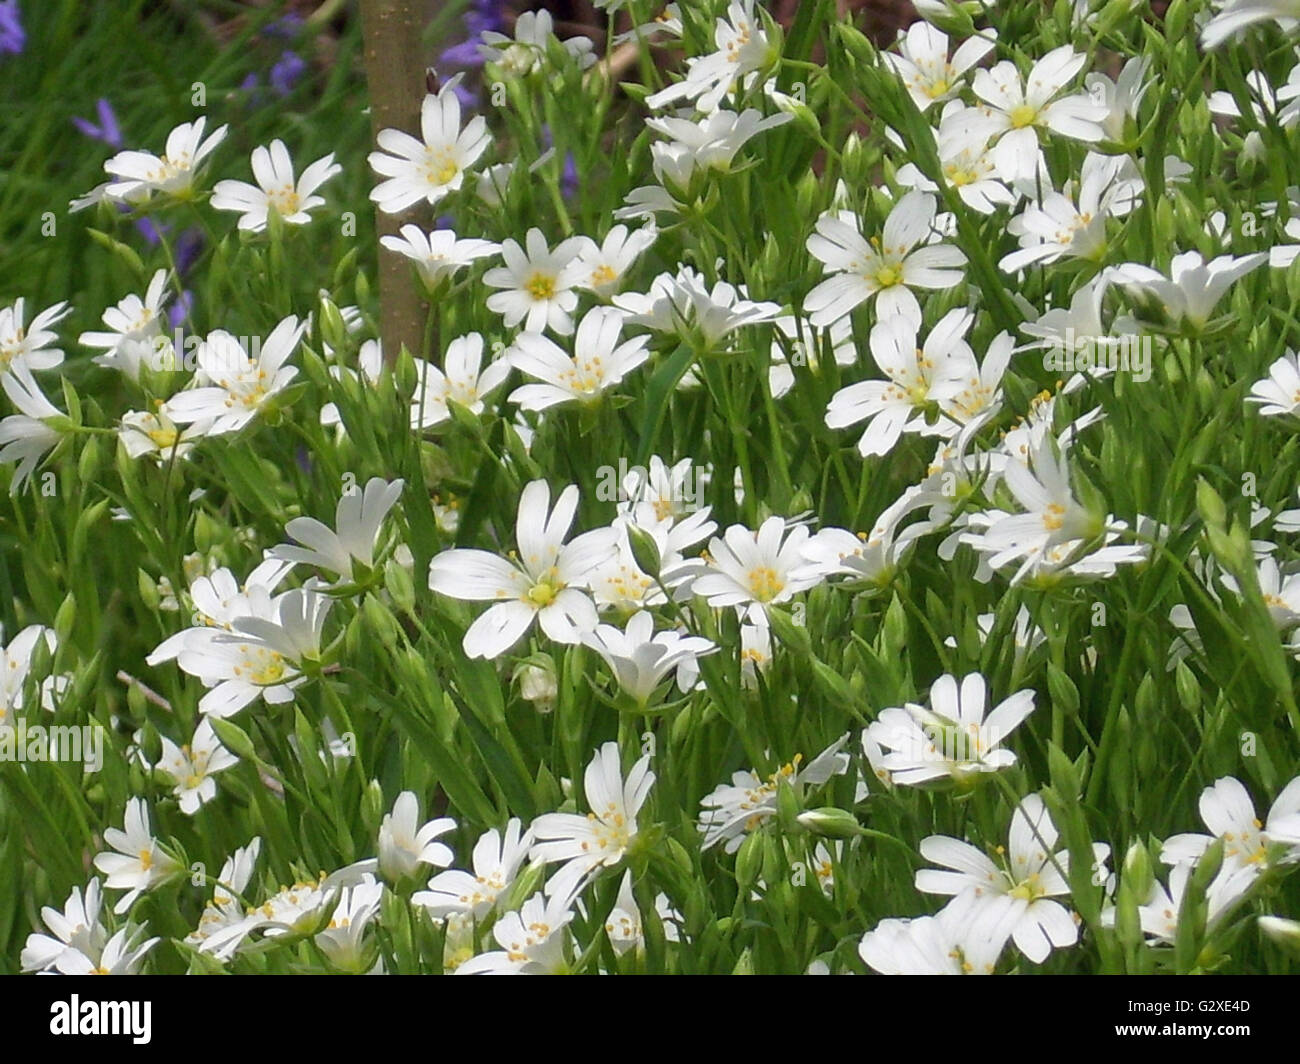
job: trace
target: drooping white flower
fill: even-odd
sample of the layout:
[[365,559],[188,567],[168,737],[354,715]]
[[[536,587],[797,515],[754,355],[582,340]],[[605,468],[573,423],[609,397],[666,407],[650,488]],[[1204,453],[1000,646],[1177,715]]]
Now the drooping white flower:
[[922,312],[912,288],[943,290],[960,283],[963,277],[959,269],[967,261],[963,252],[947,243],[929,243],[935,234],[936,199],[930,194],[913,190],[900,198],[886,218],[880,240],[866,240],[857,226],[841,213],[822,214],[806,244],[810,253],[823,264],[829,276],[809,292],[803,303],[812,325],[821,329],[844,316],[875,295],[877,321],[901,314],[919,321]]
[[480,33],[479,55],[487,62],[497,64],[508,74],[519,77],[526,75],[541,67],[553,43],[560,45],[567,56],[577,62],[580,69],[585,69],[596,62],[592,40],[583,36],[572,36],[560,42],[555,34],[552,15],[548,10],[522,12],[515,21],[513,38],[491,30]]
[[673,117],[646,120],[647,127],[669,139],[651,143],[652,165],[656,177],[670,192],[685,193],[695,172],[702,170],[730,171],[736,155],[747,142],[759,134],[787,123],[794,118],[787,112],[764,117],[757,109],[747,109],[740,113],[720,109],[697,121]]
[[225,138],[229,126],[221,125],[204,140],[203,135],[207,117],[201,117],[191,123],[184,123],[174,128],[167,137],[164,155],[160,158],[146,151],[129,150],[120,152],[104,163],[104,170],[115,179],[104,190],[105,197],[136,203],[149,199],[155,192],[181,198],[189,193],[197,173],[205,159]]
[[11,496],[19,492],[43,459],[63,438],[61,427],[67,423],[67,417],[48,401],[33,378],[24,372],[3,374],[0,378],[0,386],[21,413],[6,416],[0,423],[0,463],[18,462],[9,487]]
[[851,758],[841,750],[849,737],[847,733],[801,768],[802,755],[797,755],[763,780],[754,771],[738,771],[733,773],[730,784],[721,784],[701,801],[701,813],[698,828],[703,836],[703,848],[708,849],[722,841],[725,853],[733,853],[740,848],[746,835],[756,830],[777,812],[777,797],[780,784],[785,783],[801,796],[805,788],[818,786],[847,771]]
[[92,878],[85,888],[84,896],[80,887],[74,887],[61,912],[50,906],[44,906],[41,911],[42,920],[51,934],[30,933],[21,954],[20,963],[22,972],[43,972],[56,971],[67,975],[69,967],[80,966],[76,956],[98,959],[110,935],[100,920],[102,898],[99,878]]
[[454,90],[459,78],[448,80],[437,94],[426,95],[421,106],[421,140],[395,128],[379,131],[375,141],[381,150],[370,153],[368,160],[373,170],[387,178],[371,191],[370,197],[386,214],[400,213],[420,201],[434,204],[463,185],[466,172],[475,165],[489,145],[491,139],[484,116],[475,116],[461,129],[461,104]]
[[455,820],[449,817],[436,818],[419,826],[419,803],[414,791],[402,791],[395,802],[392,811],[384,816],[379,829],[377,843],[379,868],[386,879],[392,882],[415,873],[422,863],[443,869],[452,863],[453,852],[443,843],[436,841],[438,837],[454,830],[456,826]]
[[539,333],[548,328],[559,336],[571,335],[575,329],[571,314],[577,308],[578,296],[574,289],[582,275],[583,266],[580,257],[585,248],[583,238],[572,237],[560,242],[552,251],[539,229],[531,228],[526,235],[524,248],[509,238],[502,244],[501,254],[506,265],[486,271],[482,280],[485,285],[502,290],[489,296],[486,304],[489,310],[502,314],[504,323],[510,329],[522,323],[525,331]]
[[538,332],[523,332],[506,356],[510,364],[540,382],[522,385],[510,393],[510,400],[526,410],[540,411],[565,402],[593,403],[649,358],[646,335],[619,342],[625,315],[613,308],[597,307],[588,312],[579,324],[574,341],[574,354],[570,356],[553,342]]
[[[368,958],[375,955],[366,949],[366,934],[379,911],[384,888],[372,875],[366,875],[362,882],[342,888],[333,910],[327,927],[316,934],[313,940],[335,967],[350,974],[363,974]],[[370,974],[382,974],[383,958],[377,958],[370,970]]]
[[1300,0],[1226,0],[1217,14],[1204,25],[1201,37],[1202,46],[1207,49],[1214,49],[1253,26],[1268,20],[1276,21],[1282,28],[1290,30],[1300,23]]
[[721,280],[710,290],[702,277],[689,266],[682,266],[675,275],[664,272],[654,279],[648,293],[624,293],[612,298],[613,305],[626,312],[628,324],[640,324],[657,331],[672,333],[684,339],[691,339],[711,349],[725,336],[743,326],[773,320],[782,308],[776,303],[750,301],[743,291]]
[[112,850],[99,853],[94,859],[94,866],[106,876],[105,886],[110,889],[127,891],[114,908],[115,913],[124,914],[141,894],[183,871],[180,865],[162,850],[152,833],[147,805],[143,798],[133,797],[127,801],[124,819],[124,831],[111,827],[104,829],[103,840]]
[[[25,692],[38,648],[42,643],[51,655],[56,651],[57,641],[54,629],[39,625],[29,625],[20,630],[7,645],[0,646],[0,727],[13,725],[10,714],[24,709]],[[68,679],[61,676],[43,677],[38,685],[41,707],[52,712],[55,708],[54,695],[61,693]]]
[[1144,264],[1129,263],[1111,268],[1110,276],[1113,281],[1153,304],[1157,310],[1175,324],[1184,322],[1196,329],[1204,328],[1219,301],[1233,283],[1268,260],[1268,254],[1263,252],[1236,257],[1225,255],[1217,257],[1206,263],[1198,251],[1188,251],[1173,257],[1169,278]]
[[959,682],[953,675],[942,675],[931,687],[928,707],[915,703],[885,709],[863,733],[865,739],[889,751],[879,762],[894,784],[911,785],[951,782],[961,785],[972,783],[983,773],[993,772],[1016,763],[1016,754],[1000,746],[1034,708],[1035,691],[1022,689],[1004,700],[986,715],[987,683],[979,673],[970,673]]
[[457,271],[480,259],[499,254],[501,245],[491,241],[476,239],[460,239],[450,229],[439,229],[427,233],[419,227],[408,223],[401,227],[400,236],[386,235],[380,238],[381,246],[404,256],[413,262],[428,289],[433,290],[442,279],[452,276]]
[[384,519],[400,498],[404,487],[402,478],[389,482],[375,476],[367,482],[363,490],[354,484],[342,494],[336,508],[335,531],[313,517],[300,517],[289,520],[284,530],[297,544],[280,544],[267,551],[267,557],[314,566],[336,574],[344,581],[353,579],[356,567],[368,570],[375,566],[374,554]]
[[216,951],[209,941],[212,937],[244,924],[247,914],[237,895],[242,895],[250,882],[261,844],[261,837],[253,837],[246,846],[237,849],[225,860],[213,886],[212,895],[201,916],[196,929],[185,938],[185,942],[224,959],[228,958],[238,946],[243,937],[221,937],[222,949]]
[[583,643],[597,651],[605,661],[622,689],[643,708],[667,674],[675,672],[678,689],[685,692],[692,688],[698,676],[697,659],[718,649],[710,640],[673,631],[654,632],[654,620],[648,612],[640,611],[630,618],[624,630],[608,624],[600,625],[592,632],[583,634]]
[[611,741],[602,745],[586,768],[584,776],[584,791],[589,811],[586,815],[563,813],[544,814],[534,820],[532,827],[536,840],[531,852],[533,860],[545,863],[565,862],[551,877],[544,888],[549,896],[574,897],[600,869],[613,867],[623,859],[639,833],[637,819],[655,780],[648,755],[638,759],[624,780],[617,743]]
[[577,643],[581,632],[593,630],[598,620],[595,606],[586,590],[591,571],[617,551],[618,530],[608,528],[592,530],[564,543],[577,509],[579,491],[573,484],[558,496],[554,510],[550,512],[550,488],[543,479],[529,483],[521,494],[516,526],[517,555],[508,560],[484,550],[455,549],[442,552],[430,562],[429,588],[454,598],[494,603],[468,628],[463,641],[468,656],[494,658],[509,650],[536,620],[547,636],[560,643]]

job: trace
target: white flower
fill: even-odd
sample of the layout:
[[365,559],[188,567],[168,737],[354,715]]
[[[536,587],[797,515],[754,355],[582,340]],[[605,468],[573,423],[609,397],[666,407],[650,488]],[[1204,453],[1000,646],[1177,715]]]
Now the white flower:
[[104,191],[106,197],[135,203],[147,199],[155,192],[177,197],[184,197],[191,189],[194,178],[203,161],[225,138],[229,126],[221,125],[205,140],[202,136],[207,117],[201,117],[191,123],[184,123],[174,128],[168,135],[164,155],[160,158],[148,152],[131,150],[118,153],[104,163],[104,170],[117,180],[110,182]]
[[242,894],[249,884],[260,849],[261,839],[255,836],[245,847],[238,848],[224,863],[213,886],[213,893],[200,918],[197,928],[185,938],[185,942],[224,959],[228,958],[242,941],[242,935],[217,938],[222,948],[214,948],[210,939],[219,934],[244,925],[247,915],[244,906],[236,895]]
[[1145,80],[1152,60],[1150,55],[1138,55],[1127,60],[1117,79],[1113,81],[1104,73],[1090,73],[1085,76],[1085,84],[1094,101],[1107,108],[1107,114],[1101,123],[1107,139],[1122,143],[1125,139],[1125,125],[1128,118],[1136,120],[1141,101],[1154,81]]
[[139,458],[148,455],[161,463],[185,458],[193,449],[194,441],[208,435],[213,419],[200,420],[181,430],[167,414],[165,404],[159,403],[157,412],[129,411],[122,415],[118,436],[130,458]]
[[310,210],[325,203],[324,198],[314,193],[325,182],[342,171],[331,153],[309,165],[296,181],[292,161],[283,142],[276,138],[268,147],[258,146],[252,151],[251,164],[257,185],[225,179],[214,185],[210,203],[214,209],[238,212],[242,215],[237,225],[239,230],[261,232],[267,227],[269,211],[275,210],[287,224],[300,225],[310,222]]
[[31,372],[56,367],[64,361],[63,350],[49,346],[57,340],[57,335],[49,328],[70,314],[72,309],[66,302],[56,303],[35,316],[29,325],[25,327],[24,299],[18,298],[12,306],[0,308],[0,379],[16,372],[30,377]]
[[[365,935],[379,910],[384,887],[371,876],[366,875],[361,882],[341,890],[327,926],[315,936],[314,941],[335,967],[352,974],[361,974],[366,962]],[[382,958],[375,962],[372,974],[382,974]]]
[[624,225],[617,225],[610,230],[601,245],[586,237],[575,268],[577,286],[592,291],[600,298],[607,299],[617,291],[626,273],[640,256],[654,243],[659,233],[652,224],[630,232]]
[[377,843],[379,867],[387,881],[394,882],[405,876],[414,874],[422,863],[445,869],[454,858],[452,852],[445,844],[434,840],[457,827],[454,819],[447,817],[437,818],[419,826],[419,802],[414,792],[408,790],[400,793],[390,813],[386,814],[380,826]]
[[454,401],[476,415],[481,414],[484,408],[484,398],[501,385],[509,374],[511,364],[504,357],[491,363],[480,371],[483,352],[483,337],[475,332],[452,340],[445,352],[442,369],[423,360],[416,360],[417,387],[411,401],[410,418],[412,429],[426,429],[446,421],[451,417],[448,401]]
[[1014,900],[1005,896],[981,905],[972,890],[956,897],[936,915],[905,919],[885,919],[865,935],[859,945],[859,955],[867,965],[883,975],[991,975],[1017,918]]
[[787,123],[794,118],[790,113],[779,113],[766,117],[754,109],[747,109],[739,114],[726,110],[718,110],[696,122],[681,118],[647,119],[646,126],[670,140],[651,144],[654,174],[660,183],[684,193],[697,170],[730,171],[736,154],[754,136]]
[[726,19],[716,19],[714,39],[716,51],[708,55],[689,59],[686,78],[646,98],[646,105],[657,110],[679,100],[693,100],[695,108],[703,114],[714,110],[739,79],[759,70],[769,62],[771,45],[756,13],[756,0],[730,0]]
[[900,33],[898,55],[886,53],[882,57],[899,75],[918,109],[923,112],[936,102],[948,99],[962,89],[964,74],[993,50],[995,34],[990,30],[988,36],[973,36],[961,43],[949,60],[949,37],[924,21],[912,23],[905,34]]
[[50,906],[42,907],[41,918],[52,935],[33,933],[28,936],[20,958],[22,972],[43,972],[56,971],[67,975],[69,967],[80,966],[77,957],[99,958],[110,935],[100,922],[102,897],[98,878],[92,878],[85,888],[84,898],[80,887],[74,887],[61,912]]
[[1066,258],[1099,259],[1107,248],[1105,225],[1107,218],[1116,212],[1116,201],[1123,187],[1119,182],[1120,170],[1124,158],[1089,153],[1085,159],[1081,173],[1077,208],[1069,192],[1046,191],[1040,205],[1030,204],[1008,224],[1007,232],[1018,238],[1020,249],[1003,256],[998,267],[1008,273],[1015,273],[1032,264],[1046,264]]
[[525,332],[518,336],[506,357],[511,365],[542,383],[522,385],[511,392],[509,399],[526,410],[539,411],[566,402],[592,403],[648,359],[647,336],[641,336],[618,343],[624,316],[619,310],[599,306],[588,312],[577,327],[572,358],[539,332]]
[[692,688],[698,676],[697,658],[717,651],[717,646],[707,639],[671,631],[654,632],[654,620],[648,612],[640,611],[631,617],[623,631],[612,625],[600,625],[592,632],[583,634],[582,641],[601,655],[623,690],[644,708],[663,679],[671,672],[675,672],[679,689],[685,693]]
[[426,890],[415,893],[412,897],[413,902],[426,908],[433,916],[441,918],[460,913],[471,915],[476,920],[482,920],[496,907],[512,884],[531,849],[534,839],[532,829],[524,832],[519,818],[510,818],[503,833],[494,827],[479,837],[472,852],[472,873],[458,869],[442,872],[431,879]]
[[255,356],[250,356],[235,337],[219,329],[211,333],[197,350],[198,372],[195,379],[200,386],[174,395],[163,407],[165,414],[180,425],[212,418],[209,434],[235,433],[251,422],[298,373],[297,367],[285,366],[307,327],[292,315],[281,321],[266,338]]
[[529,975],[556,974],[566,969],[565,951],[568,941],[567,928],[573,917],[571,897],[552,893],[548,898],[539,893],[525,901],[519,912],[506,913],[493,926],[493,936],[502,949],[485,953],[467,960],[456,969],[457,975],[486,974],[510,974]]
[[758,673],[766,673],[772,659],[772,648],[770,628],[765,624],[742,623],[740,630],[741,643],[740,647],[741,675],[742,686],[747,690],[753,691],[758,689]]
[[863,456],[888,454],[905,432],[951,436],[958,426],[937,416],[940,408],[960,394],[966,381],[977,368],[974,353],[963,338],[973,322],[973,313],[958,307],[944,316],[931,330],[922,347],[918,342],[919,319],[902,313],[878,321],[871,331],[869,343],[873,357],[888,379],[884,381],[867,380],[837,390],[829,403],[824,420],[829,428],[842,428],[868,421],[857,447]]
[[216,796],[215,774],[238,763],[238,758],[223,746],[215,735],[210,721],[206,717],[200,720],[189,743],[179,746],[166,737],[161,737],[162,757],[156,767],[172,777],[175,784],[173,791],[182,812],[193,816],[202,805]]
[[452,230],[442,229],[427,233],[414,224],[404,224],[400,230],[401,236],[384,235],[380,239],[381,246],[409,258],[415,265],[427,288],[433,290],[443,278],[452,276],[455,272],[479,259],[495,255],[501,251],[501,244],[479,239],[459,239]]
[[[329,375],[336,381],[346,378],[372,385],[379,383],[384,367],[382,347],[378,339],[369,339],[362,342],[357,352],[357,370],[336,364],[328,366]],[[341,414],[336,404],[331,402],[322,405],[320,412],[320,424],[325,427],[335,427],[340,437],[346,434]],[[417,361],[417,373],[419,365]]]
[[710,349],[724,336],[742,326],[772,320],[780,313],[780,305],[769,302],[753,302],[747,299],[744,292],[725,282],[719,281],[710,292],[701,276],[689,266],[682,266],[676,275],[665,273],[655,278],[648,293],[624,293],[613,298],[613,304],[627,313],[628,324],[639,324],[655,330],[673,333],[684,339],[693,339]]
[[336,532],[315,518],[300,517],[290,520],[285,527],[286,533],[300,545],[281,544],[268,550],[267,557],[314,566],[336,574],[344,581],[353,579],[356,566],[368,571],[375,566],[374,554],[385,517],[400,499],[404,486],[402,478],[391,482],[376,477],[370,479],[363,490],[354,484],[342,494],[336,508]]
[[[1141,928],[1156,944],[1173,946],[1177,940],[1178,924],[1187,887],[1194,870],[1194,863],[1180,863],[1169,870],[1168,889],[1158,882],[1154,882],[1149,897],[1138,909]],[[1206,915],[1206,934],[1210,933],[1247,893],[1256,878],[1254,872],[1226,860],[1205,891]],[[1103,926],[1114,926],[1115,909],[1109,908],[1102,912]]]
[[166,342],[161,330],[162,312],[167,300],[166,290],[167,270],[160,269],[153,274],[143,299],[133,294],[126,296],[115,306],[104,311],[102,319],[110,332],[83,332],[77,341],[84,346],[102,349],[108,353],[95,357],[94,362],[98,365],[119,369],[133,381],[138,380],[141,365],[158,351],[159,344]]
[[272,706],[293,701],[295,688],[307,681],[301,670],[304,662],[319,660],[322,628],[334,600],[314,590],[309,584],[283,593],[275,598],[272,617],[240,616],[231,621],[232,630],[189,629],[176,656],[179,667],[211,688],[198,703],[199,712],[224,718],[238,712],[259,697]]
[[1300,0],[1229,0],[1221,4],[1222,10],[1205,24],[1200,41],[1205,49],[1214,49],[1229,39],[1257,24],[1270,19],[1276,21],[1282,28],[1293,29],[1300,19]]
[[25,373],[7,373],[0,377],[0,387],[21,412],[4,418],[0,423],[0,463],[17,462],[17,467],[10,484],[10,495],[17,494],[42,460],[62,439],[62,432],[50,423],[67,424],[67,417],[51,404],[31,377]]
[[386,213],[400,213],[421,200],[434,204],[463,185],[466,171],[473,167],[491,142],[483,116],[472,117],[462,132],[460,128],[461,105],[454,91],[457,79],[452,79],[436,94],[426,95],[421,108],[421,140],[397,129],[386,129],[379,132],[375,140],[381,150],[370,153],[368,160],[373,170],[388,178],[373,189],[369,196]]
[[920,320],[920,305],[911,289],[948,289],[961,282],[966,256],[956,247],[942,243],[926,246],[934,235],[936,201],[932,194],[911,190],[897,201],[884,223],[881,239],[868,242],[842,213],[824,214],[817,221],[816,232],[807,239],[807,248],[830,275],[805,296],[804,309],[814,327],[826,327],[872,297],[877,295],[876,318],[881,321],[899,313]]
[[585,248],[582,237],[567,238],[550,251],[541,230],[532,227],[525,236],[526,252],[515,240],[507,239],[500,250],[506,265],[488,270],[483,277],[483,283],[491,288],[505,289],[489,296],[486,304],[489,310],[502,314],[505,326],[513,329],[522,322],[525,330],[539,333],[547,328],[561,336],[571,335],[574,330],[571,314],[577,308],[578,294],[573,290],[582,274],[583,266],[579,257]]
[[127,891],[114,908],[114,913],[121,914],[127,911],[143,891],[149,890],[182,871],[182,867],[163,851],[152,835],[147,805],[142,797],[128,799],[124,820],[125,831],[110,827],[104,830],[103,839],[113,849],[96,854],[93,864],[106,876],[106,888]]
[[[53,629],[39,625],[29,625],[18,632],[6,646],[0,646],[0,727],[13,725],[8,714],[24,709],[24,694],[38,646],[43,643],[51,656],[56,651],[57,641]],[[39,684],[42,707],[53,712],[55,707],[53,697],[63,685],[63,678],[48,677]]]
[[1260,404],[1260,414],[1267,416],[1293,416],[1300,412],[1300,357],[1288,348],[1285,354],[1270,365],[1268,376],[1257,381],[1252,385],[1251,392],[1246,398],[1245,402]]
[[796,572],[805,568],[802,549],[811,534],[805,525],[788,526],[784,518],[774,515],[765,520],[756,532],[738,524],[729,527],[722,538],[713,537],[709,545],[709,570],[692,582],[692,593],[706,597],[711,607],[744,606],[751,623],[764,623],[767,606],[787,602],[796,594],[816,585],[822,578],[819,573]]
[[[936,137],[936,148],[945,179],[967,206],[979,213],[987,215],[1004,206],[1014,206],[1021,194],[1008,185],[1008,178],[999,171],[992,148],[992,138],[997,134],[997,124],[975,108],[967,107],[958,100],[951,100],[944,108]],[[937,186],[914,163],[908,163],[898,169],[896,180],[905,187],[926,192],[937,192]]]
[[[515,76],[524,76],[537,69],[543,63],[552,42],[557,41],[550,12],[544,10],[522,12],[515,21],[514,38],[492,31],[483,31],[478,51],[485,61],[499,65],[508,73]],[[582,70],[596,63],[596,56],[592,53],[593,43],[588,37],[576,36],[560,42],[569,58],[576,60]]]
[[587,767],[584,776],[584,791],[590,812],[586,815],[560,813],[542,814],[533,822],[532,829],[536,839],[531,854],[533,860],[548,863],[556,861],[565,862],[546,884],[547,895],[566,897],[575,896],[600,869],[612,867],[620,862],[633,844],[638,832],[637,818],[655,780],[648,755],[638,759],[624,781],[617,743],[611,741],[602,745]]
[[468,601],[493,601],[493,605],[473,623],[464,636],[464,651],[471,657],[495,658],[511,648],[536,620],[548,637],[562,643],[577,643],[581,632],[593,630],[598,620],[595,606],[585,590],[590,572],[617,551],[617,530],[605,527],[582,534],[566,545],[564,540],[575,516],[580,492],[573,484],[560,494],[550,515],[550,488],[543,479],[529,483],[521,494],[516,527],[518,556],[509,561],[484,550],[457,549],[441,552],[430,563],[429,586],[434,591]]
[[988,685],[979,673],[970,673],[959,682],[953,675],[942,675],[931,687],[928,708],[915,703],[885,709],[863,733],[864,745],[869,741],[889,751],[880,760],[880,767],[889,773],[893,784],[918,785],[939,782],[972,783],[982,773],[993,772],[1016,763],[1016,754],[999,746],[1034,709],[1034,690],[1022,690],[1006,698],[985,717]]
[[1185,322],[1197,329],[1203,328],[1223,295],[1234,282],[1268,260],[1268,254],[1264,252],[1237,257],[1222,255],[1206,263],[1198,252],[1190,251],[1175,256],[1172,261],[1170,278],[1143,264],[1129,263],[1114,267],[1110,271],[1111,279],[1135,294],[1150,301],[1173,323]]
[[[1271,808],[1266,823],[1260,823],[1248,790],[1234,777],[1222,777],[1202,792],[1199,803],[1201,817],[1212,835],[1180,834],[1167,839],[1161,852],[1161,860],[1169,864],[1194,864],[1217,837],[1224,840],[1224,866],[1239,868],[1254,877],[1272,864],[1300,862],[1300,776],[1292,780],[1280,793]],[[1286,848],[1270,853],[1270,848],[1281,845]]]
[[701,801],[702,810],[698,828],[703,836],[703,848],[707,849],[723,841],[725,853],[733,853],[740,848],[746,835],[758,828],[777,812],[777,793],[782,781],[801,796],[805,787],[822,785],[833,776],[847,772],[851,758],[841,750],[849,737],[847,733],[801,769],[802,755],[797,754],[764,781],[754,771],[738,771],[733,773],[730,784],[721,784]]
[[[1074,945],[1078,937],[1077,924],[1069,911],[1053,898],[1069,895],[1068,854],[1055,852],[1058,832],[1041,798],[1033,793],[1022,800],[1013,814],[1009,835],[1009,845],[1001,867],[974,846],[958,839],[935,834],[920,841],[920,856],[951,871],[920,869],[915,876],[916,889],[924,893],[958,895],[972,889],[982,905],[997,897],[1014,898],[1017,917],[1010,931],[1018,949],[1035,964],[1044,962],[1052,949]],[[1107,844],[1093,844],[1094,862],[1099,868],[1110,854]]]
[[917,522],[900,531],[899,522],[921,504],[918,500],[920,488],[910,488],[880,515],[870,533],[853,533],[844,529],[832,527],[824,528],[810,538],[802,548],[803,557],[823,578],[848,577],[844,583],[854,587],[883,588],[891,581],[902,558],[917,538],[931,530],[930,522]]
[[161,939],[156,937],[138,941],[146,929],[129,923],[114,934],[105,944],[97,957],[77,951],[64,955],[57,970],[62,974],[75,975],[130,975],[139,974],[139,969],[145,957]]
[[1040,153],[1037,129],[1047,129],[1066,137],[1089,142],[1100,140],[1105,135],[1101,124],[1107,117],[1108,109],[1084,93],[1060,95],[1065,87],[1085,66],[1088,56],[1074,52],[1070,45],[1064,45],[1047,53],[1035,62],[1027,78],[1023,79],[1013,62],[1004,60],[991,68],[976,71],[972,85],[975,95],[988,105],[987,112],[1003,132],[994,149],[999,171],[1009,179],[1031,181],[1039,168]]

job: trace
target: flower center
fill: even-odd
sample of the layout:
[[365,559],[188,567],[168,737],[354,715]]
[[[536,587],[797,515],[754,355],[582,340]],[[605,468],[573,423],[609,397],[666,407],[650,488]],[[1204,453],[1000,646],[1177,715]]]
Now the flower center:
[[554,297],[556,291],[555,276],[536,271],[525,283],[524,288],[536,301],[547,301]]
[[1038,116],[1038,109],[1023,103],[1011,109],[1008,114],[1012,127],[1016,129],[1020,129],[1034,124]]
[[900,265],[892,264],[887,264],[878,268],[875,273],[874,279],[878,286],[883,289],[895,286],[901,283],[903,278],[903,272]]
[[784,589],[784,583],[776,571],[768,566],[760,566],[751,570],[748,575],[748,583],[749,589],[756,600],[764,603],[772,601]]
[[460,171],[460,167],[450,152],[445,149],[430,149],[426,157],[425,176],[432,184],[442,186],[450,184]]

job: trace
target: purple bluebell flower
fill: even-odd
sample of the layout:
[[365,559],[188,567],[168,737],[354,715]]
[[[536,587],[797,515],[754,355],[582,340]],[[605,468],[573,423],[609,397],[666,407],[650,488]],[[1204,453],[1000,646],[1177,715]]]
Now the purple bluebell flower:
[[167,311],[168,319],[173,329],[179,328],[189,316],[192,310],[194,301],[193,294],[190,290],[183,290],[179,299],[171,304]]
[[177,269],[181,276],[185,276],[197,260],[203,250],[204,236],[200,229],[192,227],[183,231],[177,239],[174,251]]
[[505,6],[502,0],[476,0],[464,17],[467,39],[463,42],[445,50],[441,55],[440,62],[449,65],[467,67],[480,67],[485,61],[479,50],[482,34],[486,31],[502,33],[506,29]]
[[286,50],[270,71],[269,79],[273,89],[279,96],[286,96],[291,92],[294,85],[304,72],[307,66],[306,62],[295,52],[291,50]]
[[571,151],[566,153],[561,179],[561,190],[566,199],[571,198],[577,193],[580,181],[575,159]]
[[[166,226],[152,221],[146,217],[141,217],[134,220],[135,227],[149,245],[156,246],[160,241],[162,236],[167,230]],[[125,204],[118,204],[118,209],[124,213],[129,212],[131,208]]]
[[123,137],[114,112],[107,98],[99,98],[96,103],[96,107],[99,124],[96,125],[85,119],[73,117],[72,122],[81,133],[92,139],[99,140],[115,150],[122,150],[124,143]]
[[21,23],[21,12],[18,5],[18,0],[0,0],[0,53],[20,54],[24,49],[27,36]]
[[283,39],[294,39],[302,32],[303,24],[303,19],[297,14],[291,12],[267,24],[261,31],[262,35],[269,37],[277,37]]

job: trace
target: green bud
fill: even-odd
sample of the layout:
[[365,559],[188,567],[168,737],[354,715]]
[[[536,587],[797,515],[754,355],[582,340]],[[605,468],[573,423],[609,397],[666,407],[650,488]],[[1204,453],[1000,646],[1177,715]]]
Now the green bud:
[[362,608],[367,624],[383,645],[393,645],[400,641],[402,634],[401,629],[391,610],[375,594],[368,594],[364,600]]
[[138,569],[137,576],[138,592],[143,603],[149,609],[156,611],[160,608],[161,598],[157,584],[149,574],[142,569]]
[[657,580],[660,574],[662,562],[660,549],[654,538],[648,531],[634,524],[628,524],[626,531],[634,559],[639,568],[647,575]]
[[101,449],[99,439],[95,437],[91,437],[83,448],[78,461],[78,475],[80,483],[88,485],[95,482],[100,463]]
[[244,760],[255,764],[259,761],[252,739],[241,727],[228,719],[209,715],[208,719],[217,738],[227,750]]
[[331,347],[337,356],[347,343],[347,330],[339,308],[328,296],[323,295],[321,299],[320,314],[320,335],[323,342]]
[[756,883],[762,867],[763,849],[761,832],[751,832],[746,837],[737,851],[735,870],[737,880],[741,895],[746,897]]
[[394,558],[390,558],[385,565],[384,575],[385,587],[392,599],[395,606],[404,614],[412,614],[415,608],[415,592],[411,573]]
[[830,838],[849,838],[863,833],[861,826],[851,812],[833,807],[821,807],[801,812],[796,819],[801,827],[814,834]]
[[1203,478],[1198,478],[1196,498],[1198,511],[1206,524],[1220,529],[1226,525],[1227,511],[1222,499]]
[[1124,857],[1122,871],[1124,884],[1130,888],[1135,898],[1142,904],[1150,897],[1154,884],[1154,876],[1149,853],[1145,845],[1140,841],[1136,841],[1129,848]]
[[1201,708],[1201,688],[1193,672],[1185,661],[1180,661],[1175,670],[1175,684],[1178,697],[1183,708],[1190,713],[1195,713]]
[[60,606],[55,616],[54,629],[59,647],[66,645],[69,641],[76,616],[76,602],[74,593],[69,592]]
[[1156,722],[1159,711],[1159,700],[1154,679],[1148,671],[1143,677],[1138,686],[1134,701],[1135,705],[1136,720],[1139,727],[1151,726]]
[[381,786],[377,780],[372,779],[363,792],[361,799],[361,812],[362,822],[371,838],[377,836],[378,831],[386,812],[383,791]]
[[1047,668],[1047,676],[1049,693],[1054,707],[1071,716],[1077,714],[1080,702],[1077,687],[1071,678],[1062,670],[1053,663],[1049,662]]

